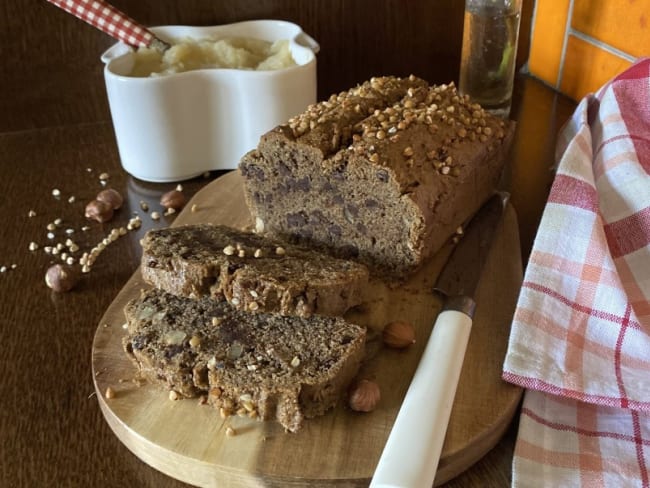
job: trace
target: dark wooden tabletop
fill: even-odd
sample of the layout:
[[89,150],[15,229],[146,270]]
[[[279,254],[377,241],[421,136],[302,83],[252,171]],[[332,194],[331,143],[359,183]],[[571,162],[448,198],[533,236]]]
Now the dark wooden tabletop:
[[[140,257],[139,240],[147,228],[169,224],[173,216],[154,221],[140,210],[140,201],[147,202],[151,210],[159,209],[159,196],[177,185],[143,183],[122,171],[110,121],[93,123],[63,124],[56,127],[0,132],[0,213],[2,224],[0,243],[0,428],[0,485],[9,487],[54,486],[122,487],[127,486],[175,487],[184,486],[144,464],[116,439],[104,420],[95,397],[90,365],[92,340],[101,315],[136,268]],[[505,181],[519,216],[523,257],[529,252],[552,177],[555,137],[562,123],[569,117],[576,105],[529,77],[519,76],[512,117],[518,120],[517,134]],[[74,258],[99,243],[112,227],[125,225],[135,212],[142,214],[143,226],[108,245],[72,292],[55,294],[44,283],[46,268],[61,259],[45,252],[44,248],[71,239],[80,247]],[[509,482],[517,420],[494,450],[448,486],[507,486]],[[100,224],[87,221],[83,216],[85,204],[104,188],[99,176],[108,175],[107,186],[119,190],[127,202],[110,223]],[[188,197],[219,174],[181,183]],[[46,228],[57,219],[62,219],[52,232]],[[31,242],[38,244],[38,249],[30,250]]]

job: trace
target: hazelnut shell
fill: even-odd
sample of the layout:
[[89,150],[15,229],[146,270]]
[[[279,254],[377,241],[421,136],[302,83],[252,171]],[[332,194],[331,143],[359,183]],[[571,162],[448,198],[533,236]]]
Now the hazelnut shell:
[[368,412],[373,411],[380,400],[381,396],[379,385],[371,380],[363,379],[354,383],[349,391],[348,400],[348,404],[352,410],[360,412]]
[[117,190],[110,188],[103,190],[96,195],[96,200],[105,202],[111,206],[113,210],[119,209],[123,204],[123,198],[121,194]]
[[55,264],[48,269],[45,276],[45,281],[48,287],[57,292],[66,292],[71,290],[78,282],[78,275],[71,267],[59,264]]
[[415,330],[412,324],[404,321],[395,321],[386,325],[382,333],[382,337],[384,344],[390,347],[399,349],[408,347],[415,342]]
[[173,208],[175,210],[179,210],[183,208],[186,202],[186,197],[181,191],[177,190],[172,190],[164,194],[163,194],[160,200],[160,204],[167,209]]
[[114,212],[112,206],[104,201],[98,200],[93,200],[88,203],[85,209],[85,217],[91,220],[94,220],[101,223],[107,222],[111,220],[113,216]]

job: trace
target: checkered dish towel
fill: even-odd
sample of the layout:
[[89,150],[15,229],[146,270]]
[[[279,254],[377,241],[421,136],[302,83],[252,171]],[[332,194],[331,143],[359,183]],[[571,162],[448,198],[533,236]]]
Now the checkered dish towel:
[[649,487],[650,453],[650,59],[642,59],[597,92],[583,99],[560,135],[558,146],[559,165],[528,264],[515,315],[503,374],[504,380],[526,387],[513,463],[513,487]]

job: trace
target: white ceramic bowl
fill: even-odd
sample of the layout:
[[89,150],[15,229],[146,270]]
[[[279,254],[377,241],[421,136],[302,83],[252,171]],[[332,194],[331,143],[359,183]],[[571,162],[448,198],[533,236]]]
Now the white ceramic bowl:
[[285,39],[290,41],[290,50],[297,66],[271,71],[254,71],[231,69],[203,69],[150,78],[128,77],[134,62],[133,51],[123,43],[117,43],[102,55],[107,94],[121,161],[125,170],[136,178],[154,182],[176,181],[191,178],[210,170],[235,169],[241,157],[257,145],[262,134],[306,109],[308,105],[316,101],[316,55],[319,45],[295,24],[276,20],[258,20],[212,27],[163,26],[150,28],[162,39],[247,37],[271,41]]

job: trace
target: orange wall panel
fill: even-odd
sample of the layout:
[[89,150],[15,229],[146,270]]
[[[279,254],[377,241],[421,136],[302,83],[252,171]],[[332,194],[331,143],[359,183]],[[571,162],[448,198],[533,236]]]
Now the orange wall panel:
[[559,90],[577,100],[589,93],[593,93],[609,80],[630,66],[630,62],[584,41],[572,35],[569,35],[565,57],[562,77]]
[[552,2],[538,0],[535,16],[535,21],[529,57],[529,69],[541,79],[554,86],[558,83],[563,48],[565,29],[569,12],[570,0],[560,0]]
[[528,65],[530,73],[562,92],[577,100],[596,90],[611,78],[625,69],[638,57],[650,56],[650,0],[536,0]]
[[637,57],[650,54],[650,1],[644,0],[611,0],[594,2],[593,0],[575,0],[572,18],[572,27],[576,30],[610,45],[615,48]]

